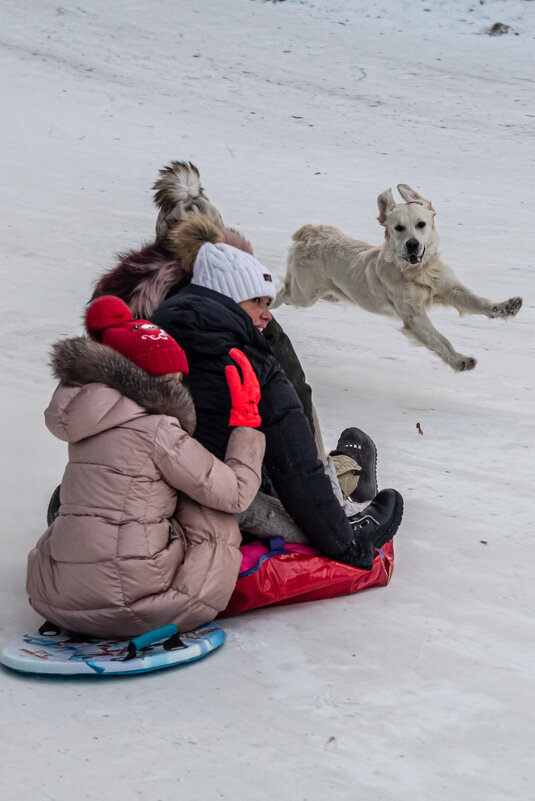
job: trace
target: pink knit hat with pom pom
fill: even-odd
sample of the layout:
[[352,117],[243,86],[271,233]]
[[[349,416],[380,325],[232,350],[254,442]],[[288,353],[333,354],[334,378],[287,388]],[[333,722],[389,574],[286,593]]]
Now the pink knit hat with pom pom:
[[162,329],[146,320],[134,320],[128,307],[120,298],[113,296],[102,296],[94,301],[87,310],[85,321],[87,331],[91,338],[113,348],[142,369],[151,374],[157,376],[175,372],[188,373],[188,366],[186,356],[182,348]]

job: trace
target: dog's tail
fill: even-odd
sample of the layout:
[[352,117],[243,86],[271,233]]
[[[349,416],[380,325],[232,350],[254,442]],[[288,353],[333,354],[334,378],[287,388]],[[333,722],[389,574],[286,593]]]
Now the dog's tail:
[[203,214],[219,228],[223,228],[223,222],[220,214],[207,197],[200,183],[200,176],[197,167],[190,162],[173,161],[159,171],[160,177],[153,185],[154,195],[154,201],[159,210],[156,226],[156,236],[158,240],[164,238],[171,226],[187,220],[194,214]]

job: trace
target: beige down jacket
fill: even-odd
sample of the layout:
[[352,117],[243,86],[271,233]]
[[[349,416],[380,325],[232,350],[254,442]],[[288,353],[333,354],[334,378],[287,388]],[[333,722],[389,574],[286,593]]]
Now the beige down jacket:
[[80,336],[56,344],[51,362],[60,383],[44,416],[51,433],[69,443],[69,460],[61,485],[61,512],[28,556],[27,589],[32,607],[45,618],[66,629],[88,635],[131,637],[172,622],[183,632],[207,622],[225,608],[235,585],[240,565],[240,533],[234,515],[248,508],[260,485],[265,436],[257,430],[239,427],[233,430],[223,464],[192,437],[196,417],[188,389],[181,383],[157,380],[112,349]]

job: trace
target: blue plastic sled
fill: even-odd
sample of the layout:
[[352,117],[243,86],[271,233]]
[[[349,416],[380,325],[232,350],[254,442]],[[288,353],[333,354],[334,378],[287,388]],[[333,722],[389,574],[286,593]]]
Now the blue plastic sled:
[[53,675],[117,676],[148,672],[187,663],[200,659],[223,644],[225,640],[225,632],[215,623],[210,623],[186,633],[179,633],[174,624],[159,628],[131,640],[87,638],[67,633],[47,622],[34,634],[27,634],[8,643],[1,652],[0,661],[7,667],[20,672]]

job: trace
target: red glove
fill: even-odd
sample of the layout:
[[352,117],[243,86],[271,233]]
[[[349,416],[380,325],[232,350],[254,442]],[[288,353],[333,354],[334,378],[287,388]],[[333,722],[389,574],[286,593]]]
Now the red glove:
[[260,386],[256,375],[246,355],[237,348],[232,348],[229,355],[237,362],[241,369],[243,377],[243,384],[236,366],[230,365],[225,367],[225,373],[231,396],[231,410],[229,426],[242,426],[255,428],[262,424],[257,405],[261,396]]

